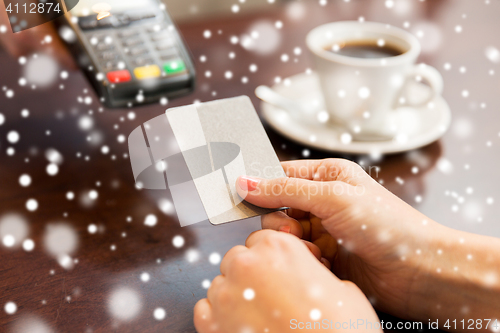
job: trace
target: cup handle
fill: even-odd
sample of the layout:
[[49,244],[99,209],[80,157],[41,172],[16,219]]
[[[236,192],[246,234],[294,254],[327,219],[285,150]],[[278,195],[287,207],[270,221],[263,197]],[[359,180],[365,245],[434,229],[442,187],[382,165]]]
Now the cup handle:
[[407,80],[412,78],[419,77],[429,85],[432,92],[429,97],[424,102],[414,103],[416,104],[411,103],[408,105],[417,107],[420,106],[425,105],[432,100],[437,96],[442,94],[444,85],[442,77],[438,70],[431,66],[422,63],[412,67],[410,71],[407,75]]

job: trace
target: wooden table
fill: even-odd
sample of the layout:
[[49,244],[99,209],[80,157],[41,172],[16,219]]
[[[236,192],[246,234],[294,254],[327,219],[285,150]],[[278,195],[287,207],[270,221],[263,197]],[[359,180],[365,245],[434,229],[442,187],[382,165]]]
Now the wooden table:
[[[218,275],[218,265],[211,264],[208,258],[213,253],[223,254],[234,245],[243,243],[249,233],[260,228],[259,218],[214,228],[206,222],[181,229],[174,214],[165,214],[159,209],[158,200],[170,197],[167,191],[136,190],[125,143],[118,142],[118,135],[127,136],[138,125],[164,112],[165,106],[156,105],[134,108],[135,118],[129,119],[130,110],[103,110],[88,82],[69,60],[65,50],[57,50],[59,70],[68,72],[68,78],[57,77],[52,85],[35,89],[17,84],[25,66],[19,63],[18,56],[4,49],[0,54],[0,111],[6,118],[0,128],[0,216],[15,213],[27,223],[27,238],[34,240],[35,248],[28,253],[20,246],[0,248],[0,331],[7,332],[32,325],[62,332],[193,332],[192,309],[196,301],[207,294],[201,283]],[[500,237],[498,185],[500,174],[496,169],[499,148],[500,68],[484,56],[487,46],[500,47],[498,15],[500,4],[496,1],[400,1],[392,8],[387,8],[382,1],[330,1],[323,7],[316,1],[289,2],[284,5],[270,5],[261,12],[246,13],[244,8],[237,14],[183,24],[180,28],[193,54],[198,72],[197,90],[189,96],[169,102],[169,106],[241,95],[250,96],[258,110],[260,105],[252,92],[258,84],[272,85],[276,76],[283,78],[313,67],[304,43],[305,34],[312,28],[326,22],[363,17],[367,20],[384,22],[402,27],[407,20],[410,25],[409,30],[421,35],[425,52],[420,59],[442,71],[445,82],[444,96],[453,111],[453,126],[440,141],[413,152],[385,157],[380,161],[372,161],[368,157],[342,156],[368,165],[377,165],[381,167],[377,179],[403,199],[437,221],[455,228]],[[243,35],[256,21],[283,22],[283,28],[278,31],[281,43],[271,55],[260,55],[230,43],[230,37]],[[268,128],[268,133],[282,161],[300,158],[305,147],[287,140]],[[26,32],[13,36],[10,32],[0,35],[4,43],[12,39],[27,49],[34,49],[39,55],[50,51],[57,39],[47,46],[39,43],[45,35],[33,29],[35,43],[23,44]],[[57,248],[50,253],[44,243],[45,236],[69,229],[62,240],[60,247],[76,245],[70,257],[57,259]],[[47,149],[56,149],[63,157],[56,175],[47,174]],[[147,214],[157,215],[158,223],[153,228],[143,224]],[[17,311],[10,316],[2,309],[9,300],[17,304]],[[7,133],[13,130],[19,132],[20,140],[14,144],[7,141]],[[20,186],[19,179],[22,174],[27,174],[33,179],[29,187]],[[325,158],[337,155],[311,150],[309,158]],[[156,320],[153,314],[156,308],[164,308],[167,314],[164,320]],[[178,234],[184,238],[185,243],[180,249],[174,246],[171,239]],[[31,212],[25,207],[29,199],[37,200],[38,208]],[[93,119],[92,129],[81,129],[87,119]],[[77,244],[64,244],[72,234],[78,240]],[[291,56],[287,63],[279,60],[283,52]],[[205,29],[213,31],[210,40],[202,36]],[[223,76],[228,69],[234,74],[230,81]],[[303,49],[300,57],[292,54],[295,47]],[[103,145],[109,146],[109,154],[100,152]],[[257,64],[257,72],[248,71],[251,64]],[[22,109],[29,109],[29,117],[21,116]],[[245,85],[239,80],[245,75],[250,80]],[[10,88],[15,92],[12,98],[5,96]],[[7,153],[10,146],[16,151],[11,157]],[[444,63],[451,63],[451,70],[444,70]],[[469,90],[468,98],[462,97],[462,90]],[[68,191],[74,193],[74,199],[67,200]],[[235,52],[235,59],[229,59],[228,52]],[[199,60],[201,55],[206,55],[206,63]],[[210,79],[203,74],[211,70]],[[411,172],[416,165],[419,172]]]

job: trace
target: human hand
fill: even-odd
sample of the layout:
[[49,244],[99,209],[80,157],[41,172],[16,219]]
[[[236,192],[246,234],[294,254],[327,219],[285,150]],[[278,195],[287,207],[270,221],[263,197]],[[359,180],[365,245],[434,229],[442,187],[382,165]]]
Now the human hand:
[[287,214],[280,212],[269,214],[262,218],[263,228],[285,231],[310,241],[320,248],[323,256],[331,262],[333,272],[342,279],[348,279],[358,285],[378,309],[400,317],[414,319],[420,313],[422,304],[416,304],[415,294],[421,293],[420,286],[425,285],[426,277],[431,268],[436,251],[433,245],[435,235],[441,235],[449,230],[426,217],[395,196],[375,181],[357,164],[341,159],[326,159],[328,160],[283,162],[282,165],[289,178],[269,180],[240,177],[237,183],[238,193],[247,201],[258,206],[271,208],[282,207],[291,207]]
[[[222,274],[214,279],[207,293],[207,299],[200,300],[196,305],[194,311],[194,321],[197,331],[201,333],[210,332],[230,333],[235,332],[287,332],[306,327],[306,323],[318,322],[323,325],[333,325],[343,322],[346,329],[350,320],[357,322],[363,319],[362,332],[381,332],[380,329],[366,329],[366,323],[378,324],[378,319],[372,307],[361,291],[350,281],[341,281],[322,265],[302,241],[291,235],[270,230],[263,230],[252,233],[248,238],[245,246],[236,246],[229,251],[222,260],[220,268]],[[319,323],[315,328],[319,330]]]

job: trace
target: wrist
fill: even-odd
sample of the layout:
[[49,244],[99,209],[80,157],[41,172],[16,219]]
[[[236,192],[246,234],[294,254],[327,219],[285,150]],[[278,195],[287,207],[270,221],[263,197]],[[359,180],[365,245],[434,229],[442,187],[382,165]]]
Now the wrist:
[[434,313],[438,310],[440,295],[443,287],[448,287],[453,284],[453,267],[449,267],[449,263],[446,262],[447,252],[451,252],[450,247],[443,243],[443,239],[453,239],[457,238],[456,231],[445,227],[434,222],[429,222],[433,225],[423,233],[420,238],[420,250],[411,262],[416,268],[410,295],[412,295],[408,305],[409,313],[409,317],[413,320],[425,320],[434,317]]
[[443,230],[448,229],[433,221],[428,221],[426,226],[417,232],[417,237],[414,237],[417,243],[415,251],[408,260],[408,264],[414,273],[412,282],[409,293],[408,306],[408,319],[420,321],[425,320],[432,317],[432,313],[436,308],[436,292],[438,292],[436,286],[440,286],[446,278],[447,271],[443,273],[443,268],[437,263],[438,256],[442,256],[442,237],[455,237],[449,233],[453,234],[455,230]]
[[455,230],[437,224],[436,228],[425,239],[426,250],[420,261],[413,285],[412,296],[409,306],[411,319],[418,320],[439,319],[441,326],[448,320],[475,319],[498,319],[493,316],[500,314],[500,276],[498,270],[500,266],[500,240],[493,238],[471,234]]

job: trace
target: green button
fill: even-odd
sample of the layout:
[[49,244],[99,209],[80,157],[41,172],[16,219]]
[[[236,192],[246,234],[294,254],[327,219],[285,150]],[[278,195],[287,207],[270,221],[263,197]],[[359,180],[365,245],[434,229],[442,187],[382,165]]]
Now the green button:
[[176,74],[182,72],[184,72],[186,69],[185,63],[181,59],[177,59],[177,60],[170,61],[164,64],[163,67],[167,75]]

